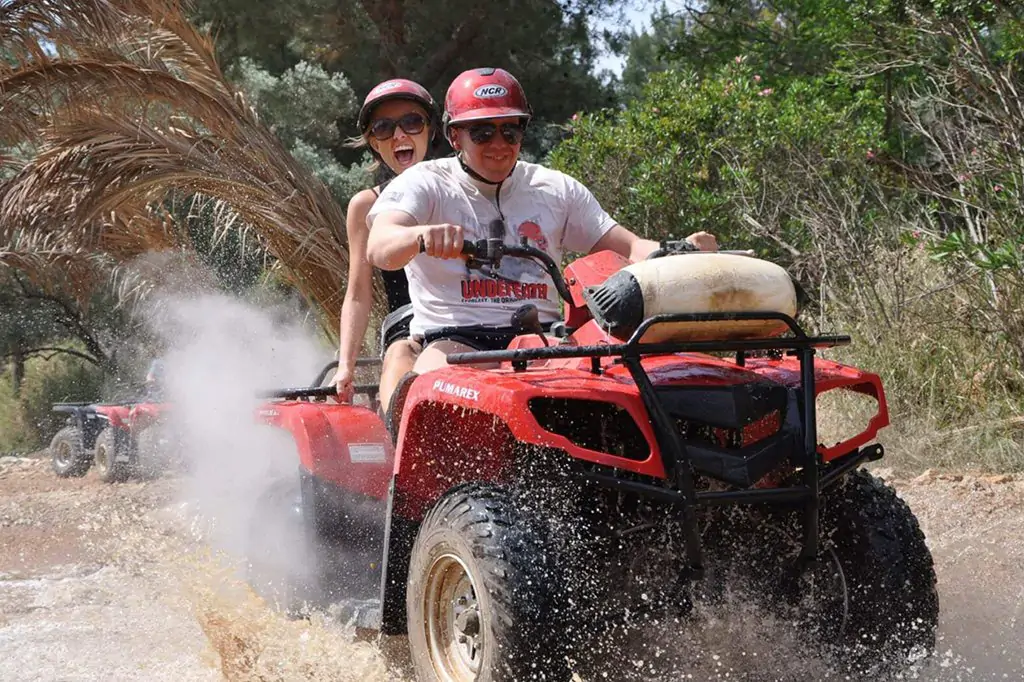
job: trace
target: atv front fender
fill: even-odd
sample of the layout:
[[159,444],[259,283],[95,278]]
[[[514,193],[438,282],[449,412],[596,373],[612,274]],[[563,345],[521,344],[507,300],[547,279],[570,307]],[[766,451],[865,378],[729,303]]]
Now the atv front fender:
[[[879,431],[890,424],[886,400],[881,381],[878,375],[822,358],[815,358],[815,396],[837,389],[844,389],[872,397],[877,401],[877,411],[869,420],[864,430],[840,442],[827,447],[819,443],[818,450],[824,462],[828,462],[849,453],[875,439]],[[790,388],[800,387],[800,367],[798,358],[788,356],[780,359],[751,358],[746,361],[746,368]]]

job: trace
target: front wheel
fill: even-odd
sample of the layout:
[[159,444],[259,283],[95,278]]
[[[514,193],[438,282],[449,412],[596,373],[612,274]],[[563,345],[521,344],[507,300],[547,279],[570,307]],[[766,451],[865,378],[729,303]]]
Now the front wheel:
[[130,477],[131,471],[130,459],[127,446],[127,439],[112,426],[108,426],[98,435],[95,443],[94,458],[95,467],[98,475],[101,480],[108,483],[126,481]]
[[864,470],[851,473],[835,493],[826,496],[822,511],[822,529],[831,533],[829,550],[841,567],[848,597],[842,605],[846,614],[823,612],[822,617],[833,623],[845,615],[846,626],[837,643],[840,655],[859,674],[874,675],[900,671],[934,650],[939,611],[939,604],[933,560],[914,514],[894,490]]
[[560,577],[546,549],[540,525],[521,511],[507,493],[493,485],[471,484],[451,490],[424,518],[412,550],[407,588],[407,609],[410,652],[418,678],[423,681],[444,680],[451,682],[494,682],[536,680],[560,680],[569,678],[558,630],[560,608],[556,602]]

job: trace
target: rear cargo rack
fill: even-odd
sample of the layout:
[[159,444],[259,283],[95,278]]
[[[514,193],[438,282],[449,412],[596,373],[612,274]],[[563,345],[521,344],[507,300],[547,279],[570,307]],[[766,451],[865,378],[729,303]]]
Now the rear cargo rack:
[[[645,319],[625,343],[587,346],[560,345],[536,348],[470,352],[448,355],[447,362],[453,365],[510,361],[516,370],[525,371],[528,361],[561,358],[591,358],[618,357],[631,374],[651,421],[662,456],[666,479],[645,484],[607,474],[589,474],[586,478],[610,488],[633,492],[679,505],[683,513],[688,563],[692,574],[699,576],[703,571],[703,553],[697,525],[696,508],[710,505],[801,502],[803,506],[803,536],[801,560],[807,564],[816,562],[819,552],[819,499],[821,490],[864,461],[881,458],[881,446],[875,445],[852,452],[832,464],[828,473],[821,475],[822,462],[817,447],[814,359],[816,349],[848,345],[852,339],[847,335],[809,336],[791,316],[778,312],[762,312],[661,314]],[[767,488],[712,492],[696,492],[690,457],[680,435],[641,363],[643,356],[687,352],[735,352],[737,364],[743,366],[747,352],[781,351],[797,357],[800,365],[799,408],[803,436],[800,457],[802,480],[799,485],[780,489]],[[784,323],[793,335],[781,337],[644,343],[640,340],[655,325],[679,322],[721,322],[738,320],[776,320]]]

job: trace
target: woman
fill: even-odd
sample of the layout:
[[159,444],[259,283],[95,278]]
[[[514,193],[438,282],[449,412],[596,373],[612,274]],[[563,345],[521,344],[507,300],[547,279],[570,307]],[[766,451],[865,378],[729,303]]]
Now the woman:
[[[341,315],[338,369],[333,379],[340,402],[351,402],[354,392],[355,366],[368,325],[371,311],[373,267],[365,257],[369,231],[365,218],[387,181],[424,159],[438,135],[437,112],[433,98],[422,86],[405,79],[392,79],[376,85],[366,97],[358,117],[361,137],[355,139],[355,146],[368,147],[376,160],[374,170],[388,179],[374,187],[360,192],[349,201],[346,227],[349,245],[349,276]],[[414,365],[422,346],[409,337],[409,325],[412,315],[405,271],[382,271],[389,313],[381,328],[381,350],[383,361],[379,390],[380,405],[386,410],[397,383]]]

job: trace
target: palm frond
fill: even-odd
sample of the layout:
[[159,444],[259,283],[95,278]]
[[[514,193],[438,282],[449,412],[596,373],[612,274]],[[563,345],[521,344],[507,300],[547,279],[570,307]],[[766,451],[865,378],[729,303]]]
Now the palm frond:
[[51,292],[61,290],[84,303],[99,281],[103,279],[111,264],[108,256],[86,249],[68,249],[55,244],[52,240],[36,238],[14,239],[10,244],[0,246],[0,268],[10,268],[21,272],[38,288]]
[[[40,152],[13,177],[0,199],[0,240],[13,229],[33,230],[68,245],[87,246],[121,259],[137,256],[139,249],[181,245],[182,232],[154,219],[154,210],[171,197],[192,195],[213,203],[220,220],[217,229],[249,231],[283,268],[287,276],[322,311],[325,330],[336,331],[348,258],[342,209],[319,179],[296,161],[224,77],[216,61],[212,40],[189,24],[178,0],[13,0],[0,11],[0,40],[15,58],[14,66],[0,67],[0,141],[34,140]],[[378,282],[375,293],[379,304],[384,299]]]

